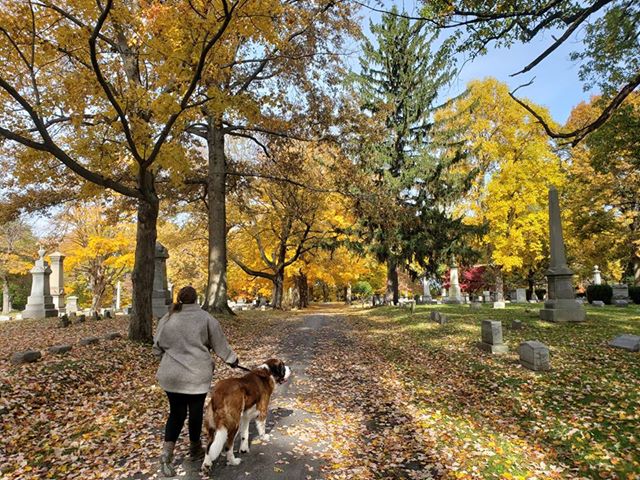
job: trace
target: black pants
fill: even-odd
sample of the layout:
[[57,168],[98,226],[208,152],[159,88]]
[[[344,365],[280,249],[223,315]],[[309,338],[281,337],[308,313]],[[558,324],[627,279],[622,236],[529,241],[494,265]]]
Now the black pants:
[[189,416],[189,437],[191,442],[199,442],[202,428],[203,418],[203,410],[206,394],[193,394],[195,395],[176,393],[170,392],[166,392],[169,400],[170,408],[170,412],[165,429],[165,441],[176,442],[184,424],[188,410]]

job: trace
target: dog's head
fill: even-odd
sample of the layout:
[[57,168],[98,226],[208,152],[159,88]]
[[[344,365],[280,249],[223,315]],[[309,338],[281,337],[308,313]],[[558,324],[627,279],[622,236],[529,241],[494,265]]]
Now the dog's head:
[[281,360],[272,358],[268,360],[264,363],[264,368],[268,369],[269,373],[274,379],[278,384],[282,384],[286,382],[289,378],[291,374],[290,368]]

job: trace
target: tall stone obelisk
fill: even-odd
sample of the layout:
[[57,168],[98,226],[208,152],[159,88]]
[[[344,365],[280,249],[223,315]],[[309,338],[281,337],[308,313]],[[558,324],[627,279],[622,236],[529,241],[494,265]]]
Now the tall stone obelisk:
[[549,219],[550,249],[551,255],[549,268],[546,273],[548,284],[548,298],[540,312],[540,319],[555,322],[579,322],[586,320],[586,314],[583,306],[575,301],[575,295],[572,281],[573,273],[568,267],[566,259],[559,204],[558,190],[552,185],[549,190]]
[[41,247],[38,252],[39,258],[31,270],[32,278],[32,288],[25,309],[22,313],[22,318],[27,319],[39,319],[58,316],[58,312],[55,307],[50,291],[49,278],[52,272],[48,263],[44,260],[45,250]]
[[64,263],[65,255],[57,251],[49,255],[51,262],[50,291],[55,307],[61,314],[65,312],[65,301],[64,278]]

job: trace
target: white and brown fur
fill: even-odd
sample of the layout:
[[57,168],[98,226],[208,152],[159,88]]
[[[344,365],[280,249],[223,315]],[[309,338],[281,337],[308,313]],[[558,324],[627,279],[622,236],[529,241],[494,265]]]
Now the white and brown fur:
[[234,457],[233,447],[235,438],[239,430],[241,437],[240,453],[245,453],[249,451],[249,424],[254,419],[261,439],[268,441],[269,437],[266,433],[266,420],[269,402],[276,384],[287,382],[291,370],[281,360],[271,359],[242,377],[225,379],[218,382],[211,393],[211,400],[205,409],[204,420],[204,427],[207,438],[207,445],[203,468],[208,469],[225,447],[227,454],[227,465],[237,465],[242,461]]

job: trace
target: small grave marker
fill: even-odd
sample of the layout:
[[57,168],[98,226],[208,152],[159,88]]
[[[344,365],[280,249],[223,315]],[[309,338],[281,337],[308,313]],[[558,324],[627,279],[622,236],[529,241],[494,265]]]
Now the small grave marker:
[[640,336],[636,335],[624,334],[618,336],[609,342],[609,346],[622,349],[633,352],[637,352],[640,351]]
[[520,344],[519,350],[520,362],[522,366],[531,370],[538,371],[550,370],[550,362],[549,347],[538,341],[527,341]]

